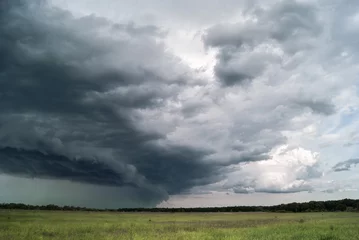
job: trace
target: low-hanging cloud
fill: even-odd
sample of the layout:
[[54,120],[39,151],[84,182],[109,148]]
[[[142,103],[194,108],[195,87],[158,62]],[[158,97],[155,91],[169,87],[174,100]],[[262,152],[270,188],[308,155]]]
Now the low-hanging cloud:
[[194,185],[198,182],[207,182],[212,176],[212,167],[198,161],[207,153],[190,149],[173,147],[165,150],[148,142],[164,137],[158,134],[150,134],[136,128],[136,117],[132,111],[136,109],[151,108],[162,105],[173,95],[175,96],[182,81],[174,68],[165,68],[166,64],[174,59],[165,53],[163,47],[155,42],[159,36],[157,27],[151,26],[137,27],[133,25],[118,25],[101,18],[90,16],[76,19],[68,12],[57,9],[42,1],[27,2],[22,1],[5,2],[5,9],[1,15],[1,64],[0,92],[2,115],[0,121],[0,139],[1,169],[3,173],[29,177],[61,179],[112,186],[128,186],[143,191],[156,191],[164,193],[158,200],[166,199],[168,193],[177,192]]

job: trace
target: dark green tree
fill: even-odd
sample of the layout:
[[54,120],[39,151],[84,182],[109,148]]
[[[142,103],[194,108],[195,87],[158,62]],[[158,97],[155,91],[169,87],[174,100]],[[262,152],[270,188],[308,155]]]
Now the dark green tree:
[[337,205],[336,208],[337,211],[345,211],[347,207],[347,206],[341,203]]

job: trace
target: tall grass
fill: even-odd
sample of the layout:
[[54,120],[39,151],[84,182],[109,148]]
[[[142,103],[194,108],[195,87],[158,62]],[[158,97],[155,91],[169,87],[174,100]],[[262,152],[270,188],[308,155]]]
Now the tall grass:
[[175,239],[189,240],[194,239],[211,239],[215,240],[226,239],[252,239],[279,240],[286,239],[295,240],[304,239],[327,240],[350,240],[359,239],[359,213],[302,213],[298,214],[276,213],[178,213],[174,214],[166,213],[111,213],[75,212],[26,211],[15,210],[13,211],[0,211],[0,239],[8,240],[29,239],[27,240],[52,239],[60,240],[69,239],[87,240],[114,239],[144,239],[148,240]]

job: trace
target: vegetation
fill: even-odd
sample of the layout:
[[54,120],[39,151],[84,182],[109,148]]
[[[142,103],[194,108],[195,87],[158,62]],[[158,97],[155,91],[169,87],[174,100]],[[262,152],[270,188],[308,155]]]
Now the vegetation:
[[302,203],[293,203],[270,206],[242,206],[220,207],[196,208],[131,208],[109,209],[94,209],[69,206],[60,206],[52,205],[38,206],[13,203],[8,203],[0,204],[0,209],[11,209],[34,210],[80,211],[102,211],[111,212],[115,211],[122,212],[325,212],[348,211],[359,211],[359,200],[347,199],[332,201],[314,201]]
[[271,206],[242,206],[207,208],[156,208],[146,209],[142,208],[120,209],[93,209],[69,206],[59,206],[53,205],[39,206],[11,203],[0,204],[0,239],[9,239],[13,240],[26,239],[32,240],[39,239],[90,239],[160,239],[246,239],[250,240],[273,239],[279,240],[286,239],[296,240],[303,239],[328,240],[346,239],[359,239],[359,200],[344,199],[336,201],[313,201],[305,203],[294,203]]
[[219,240],[224,239],[249,240],[253,239],[260,240],[305,240],[350,240],[359,239],[359,230],[358,226],[359,214],[354,212],[299,213],[124,213],[102,212],[34,211],[14,210],[0,210],[0,239],[23,240],[46,240],[51,239],[55,240],[72,239],[76,240],[119,239],[134,240],[144,239],[149,240],[180,239],[187,240],[196,239]]

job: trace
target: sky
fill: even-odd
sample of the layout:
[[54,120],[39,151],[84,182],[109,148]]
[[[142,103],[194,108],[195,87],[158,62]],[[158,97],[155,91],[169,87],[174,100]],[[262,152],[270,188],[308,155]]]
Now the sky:
[[87,0],[7,0],[0,3],[0,202],[18,202],[32,204],[52,204],[104,208],[145,207],[195,207],[241,205],[266,205],[294,202],[348,198],[359,198],[359,89],[359,1],[349,0],[204,0],[189,1],[149,0],[145,1]]

